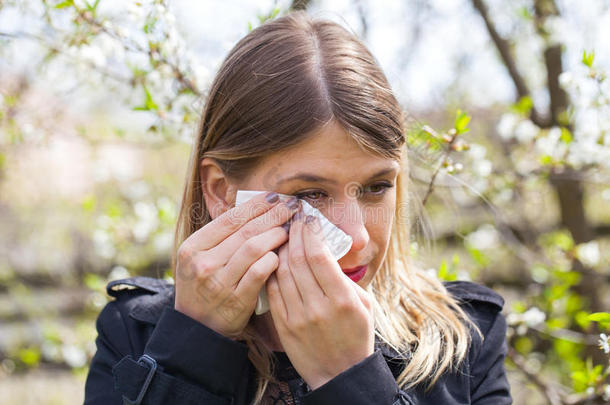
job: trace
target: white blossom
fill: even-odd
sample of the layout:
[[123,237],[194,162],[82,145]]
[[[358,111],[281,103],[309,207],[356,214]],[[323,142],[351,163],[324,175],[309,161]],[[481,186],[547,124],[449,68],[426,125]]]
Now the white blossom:
[[518,123],[522,119],[518,115],[510,113],[502,115],[502,116],[496,128],[499,135],[504,139],[508,140],[514,137],[514,130]]
[[603,353],[609,354],[610,352],[610,339],[606,334],[602,333],[600,335],[599,344],[600,348],[605,352]]
[[558,78],[560,86],[563,88],[567,90],[569,88],[573,85],[573,73],[570,71],[565,71],[560,74]]
[[474,143],[470,145],[470,147],[466,152],[466,154],[474,161],[482,159],[484,159],[486,155],[487,149],[483,146],[479,144]]
[[85,352],[81,349],[75,346],[76,345],[72,345],[64,344],[61,350],[63,358],[68,365],[72,367],[82,367],[86,365],[87,359]]
[[563,157],[567,150],[567,144],[561,141],[561,129],[558,127],[553,127],[543,136],[541,136],[536,139],[535,146],[538,151],[544,155],[551,156],[554,160],[559,160]]
[[130,277],[130,273],[129,272],[125,267],[121,266],[114,266],[109,275],[108,276],[108,281],[122,279]]
[[120,185],[122,194],[128,198],[133,201],[137,201],[141,200],[150,193],[150,187],[148,183],[144,180],[140,180],[132,183],[127,183]]
[[520,122],[515,129],[515,135],[518,141],[522,143],[527,143],[534,139],[539,132],[539,129],[531,120],[527,119]]
[[610,384],[607,384],[604,389],[603,398],[606,401],[610,401]]
[[497,231],[493,225],[487,224],[483,224],[475,231],[471,233],[466,237],[466,241],[476,249],[487,249],[495,247],[499,244],[499,236]]
[[522,314],[522,320],[527,326],[531,327],[536,326],[541,323],[545,321],[546,317],[545,313],[536,307],[532,307]]
[[112,239],[108,233],[104,230],[100,229],[96,229],[93,233],[93,238],[94,248],[97,253],[102,257],[108,259],[113,257],[116,252]]
[[96,67],[102,67],[106,65],[106,57],[104,53],[101,48],[92,44],[82,45],[79,50],[80,56],[82,60],[91,64]]
[[148,237],[158,226],[158,210],[153,204],[146,202],[138,202],[134,205],[134,209],[137,219],[137,221],[132,229],[133,234],[136,240],[143,243]]
[[475,174],[481,177],[485,177],[489,176],[492,172],[493,167],[491,161],[490,161],[486,159],[481,159],[483,160],[477,160],[473,162],[472,168]]
[[172,245],[173,241],[173,234],[170,232],[162,232],[154,237],[153,241],[153,245],[156,252],[165,252],[169,251]]
[[591,241],[591,242],[580,244],[577,247],[576,253],[579,260],[584,264],[588,266],[594,266],[599,264],[600,258],[600,253],[599,246],[597,241]]

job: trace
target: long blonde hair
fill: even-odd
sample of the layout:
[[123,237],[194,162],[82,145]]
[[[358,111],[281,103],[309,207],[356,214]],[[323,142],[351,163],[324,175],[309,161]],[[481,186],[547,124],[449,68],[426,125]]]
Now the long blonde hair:
[[[178,248],[184,240],[211,220],[203,198],[199,164],[204,157],[214,158],[229,179],[238,179],[254,168],[261,158],[299,143],[330,119],[336,119],[359,144],[377,155],[398,160],[403,168],[397,179],[397,199],[391,238],[384,262],[368,287],[374,297],[375,333],[385,343],[409,360],[397,379],[399,386],[406,389],[426,381],[430,388],[443,372],[460,364],[465,357],[470,343],[469,319],[439,280],[413,265],[410,255],[409,228],[405,209],[408,205],[408,173],[406,167],[405,117],[376,59],[356,36],[332,21],[312,19],[305,11],[296,11],[266,23],[253,30],[236,44],[223,62],[210,88],[189,162],[186,181],[176,228],[171,265],[175,272]],[[257,371],[257,391],[252,404],[259,404],[268,383],[274,380],[272,355],[259,339],[251,321],[243,332],[243,339],[249,347],[249,357]]]

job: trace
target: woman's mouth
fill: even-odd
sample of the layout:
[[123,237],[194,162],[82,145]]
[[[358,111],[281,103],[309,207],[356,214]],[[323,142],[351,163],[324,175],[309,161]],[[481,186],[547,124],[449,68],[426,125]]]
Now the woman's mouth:
[[348,269],[342,269],[343,271],[352,281],[357,282],[364,277],[365,274],[367,270],[368,265],[365,265],[354,268]]

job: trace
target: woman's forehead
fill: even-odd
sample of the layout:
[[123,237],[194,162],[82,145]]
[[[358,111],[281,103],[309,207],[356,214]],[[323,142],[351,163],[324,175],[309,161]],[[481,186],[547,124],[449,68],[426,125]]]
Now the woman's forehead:
[[267,188],[282,186],[290,182],[316,182],[329,184],[354,181],[364,181],[376,175],[385,175],[390,176],[400,170],[400,164],[394,159],[375,154],[365,149],[353,139],[351,135],[335,122],[331,122],[322,128],[308,136],[305,140],[291,147],[274,153],[262,159],[258,165],[253,176]]
[[332,186],[338,186],[350,182],[364,182],[379,177],[393,178],[400,171],[400,165],[395,159],[380,157],[369,154],[356,159],[340,159],[330,158],[326,155],[322,156],[309,156],[305,154],[297,154],[293,156],[287,156],[283,159],[269,160],[258,167],[254,176],[258,182],[269,189],[287,186],[291,184],[308,183],[317,183]]
[[263,162],[270,166],[277,165],[281,162],[291,164],[295,166],[305,166],[318,165],[323,166],[365,165],[370,166],[389,165],[394,159],[385,157],[367,150],[360,144],[344,129],[336,121],[331,121],[327,125],[307,136],[302,142],[266,157]]

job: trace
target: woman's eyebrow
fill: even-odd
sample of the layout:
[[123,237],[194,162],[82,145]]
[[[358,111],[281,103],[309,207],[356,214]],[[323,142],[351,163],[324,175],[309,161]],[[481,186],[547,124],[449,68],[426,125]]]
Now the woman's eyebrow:
[[[336,180],[329,179],[310,173],[301,172],[287,178],[281,179],[277,182],[277,185],[288,181],[295,180],[301,180],[307,182],[319,182],[333,184],[337,184]],[[396,172],[398,170],[394,167],[390,168],[386,168],[379,171],[369,177],[369,180],[378,177],[388,174]]]

